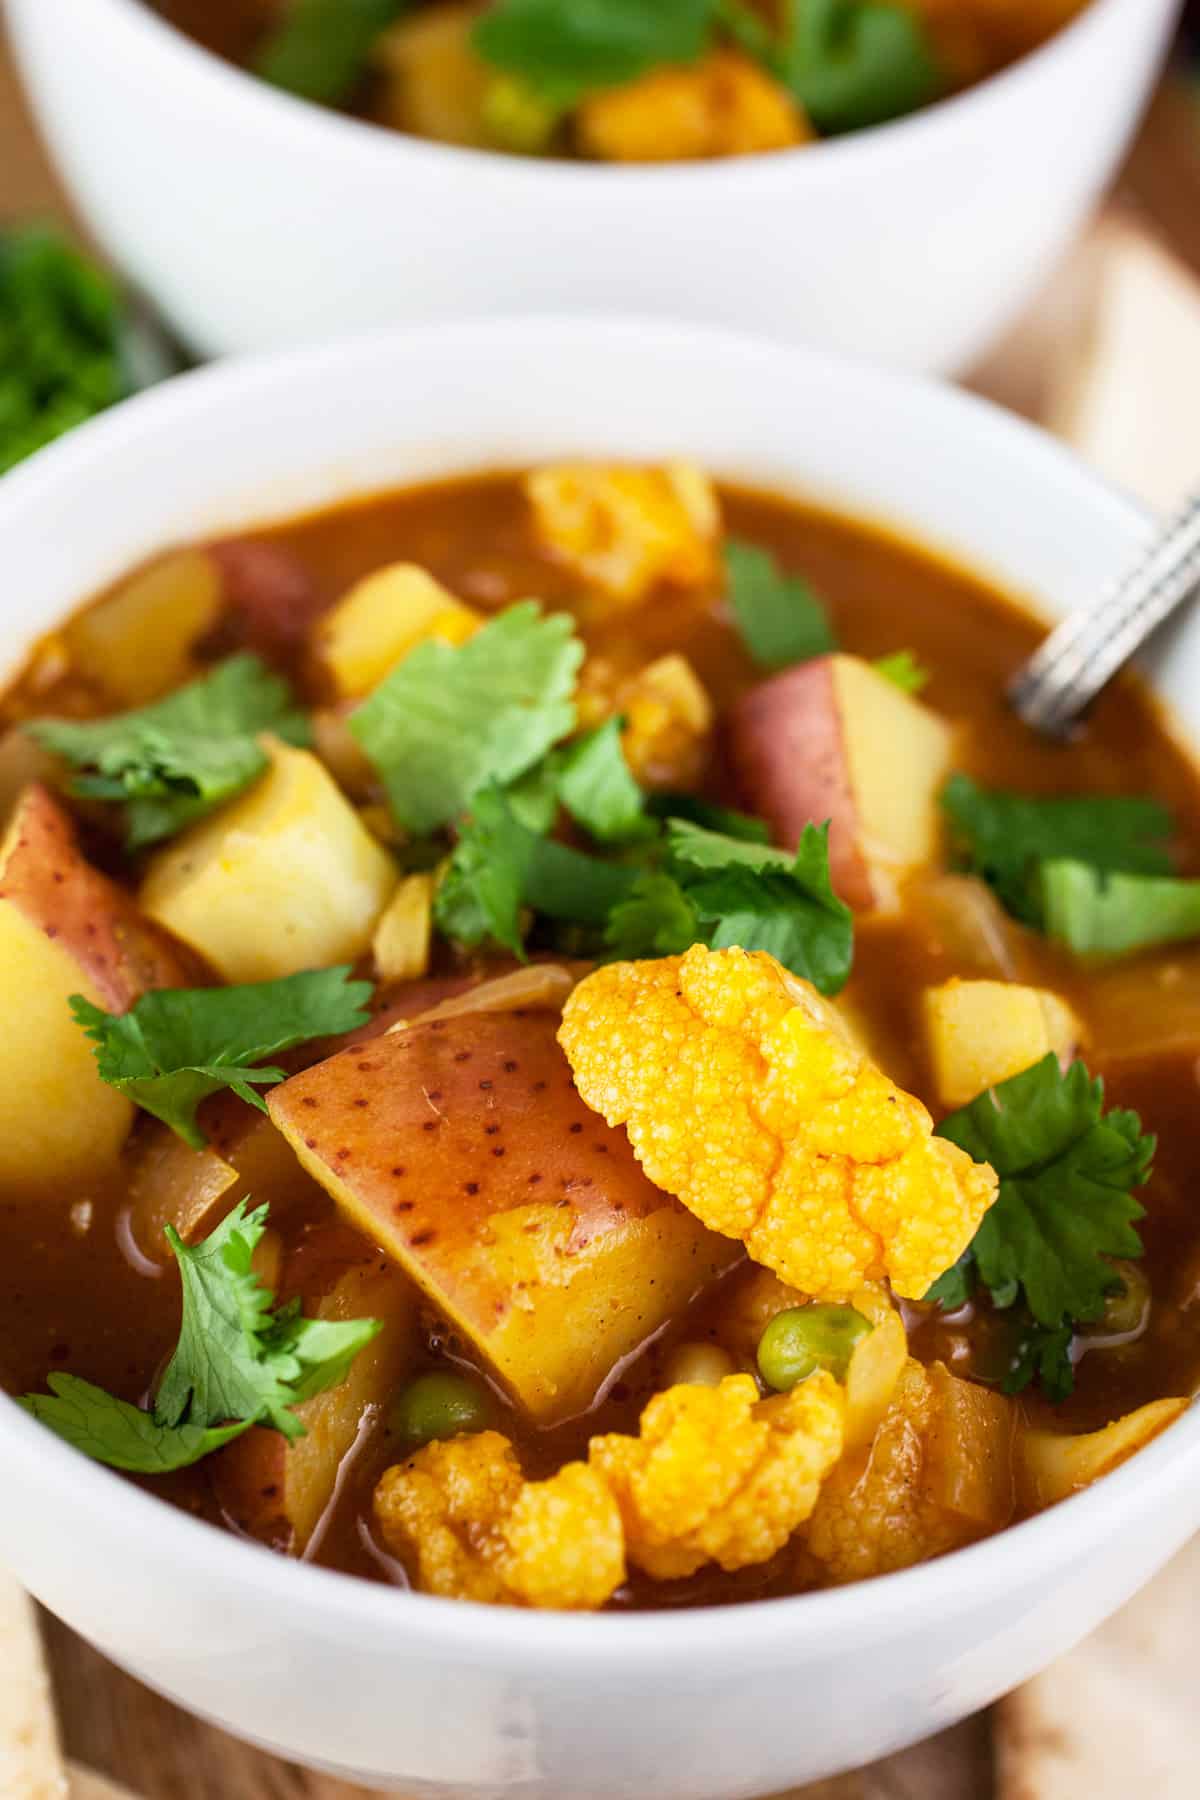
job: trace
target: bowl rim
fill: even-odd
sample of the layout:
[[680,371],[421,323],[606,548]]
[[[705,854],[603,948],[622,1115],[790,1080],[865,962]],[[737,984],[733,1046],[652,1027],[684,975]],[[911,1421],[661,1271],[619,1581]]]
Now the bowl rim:
[[[181,1585],[234,1583],[288,1613],[304,1612],[332,1637],[410,1651],[416,1635],[428,1649],[471,1662],[516,1656],[525,1667],[549,1666],[565,1654],[610,1671],[660,1673],[663,1652],[671,1653],[673,1680],[737,1656],[747,1667],[782,1648],[905,1632],[915,1620],[954,1614],[966,1592],[979,1605],[1078,1559],[1081,1552],[1152,1517],[1181,1490],[1200,1483],[1200,1406],[1192,1405],[1150,1443],[1088,1490],[979,1542],[927,1563],[831,1590],[726,1605],[625,1613],[579,1614],[525,1611],[404,1591],[280,1555],[184,1512],[73,1450],[0,1392],[0,1453],[9,1490],[69,1492],[79,1515],[142,1553],[153,1542],[157,1559],[180,1571]],[[199,411],[240,407],[265,389],[330,380],[342,365],[368,365],[379,355],[453,349],[456,341],[543,343],[547,335],[574,340],[580,349],[604,336],[617,348],[631,346],[820,367],[856,383],[866,379],[897,407],[916,397],[970,434],[1022,454],[1049,485],[1072,490],[1081,504],[1106,514],[1132,538],[1145,532],[1150,516],[1042,431],[977,395],[855,357],[765,341],[743,332],[651,319],[547,314],[391,328],[328,344],[227,359],[172,379],[92,419],[11,472],[0,485],[0,542],[15,517],[92,476],[111,450],[130,450],[146,437],[174,443]]]
[[[698,183],[736,187],[765,185],[774,180],[837,179],[840,168],[872,155],[881,141],[891,156],[903,151],[919,157],[943,121],[998,108],[1056,70],[1100,35],[1123,8],[1135,13],[1147,0],[1087,0],[1081,11],[1032,50],[982,80],[891,121],[791,149],[704,161],[621,165],[562,158],[543,159],[443,143],[379,125],[282,91],[211,51],[154,10],[150,0],[92,0],[123,16],[126,29],[140,33],[147,45],[226,106],[237,105],[247,112],[257,110],[282,136],[310,132],[328,153],[346,152],[385,167],[390,157],[422,162],[438,173],[485,168],[492,179],[530,185],[580,181],[595,185],[689,186]],[[1177,0],[1162,0],[1167,13]]]

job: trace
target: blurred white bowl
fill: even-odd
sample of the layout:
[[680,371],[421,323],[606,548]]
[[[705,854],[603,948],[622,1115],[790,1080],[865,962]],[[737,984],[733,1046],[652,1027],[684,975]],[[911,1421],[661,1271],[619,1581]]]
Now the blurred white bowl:
[[[1193,1411],[1112,1477],[1053,1511],[940,1562],[839,1591],[715,1610],[581,1617],[490,1609],[407,1594],[286,1561],[195,1521],[83,1459],[0,1397],[0,1553],[44,1602],[124,1667],[198,1713],[289,1756],[430,1800],[739,1800],[872,1760],[987,1703],[1068,1647],[1127,1597],[1200,1525],[1200,1413]],[[149,553],[196,534],[235,529],[384,485],[563,454],[695,457],[714,471],[894,522],[1033,598],[1049,615],[1091,600],[1150,528],[1150,521],[1042,435],[983,403],[931,384],[822,355],[666,324],[534,320],[436,327],[213,368],[166,384],[76,432],[0,482],[0,531],[5,571],[4,667],[79,600]],[[1160,687],[1200,736],[1200,613],[1190,614],[1169,646]]]
[[392,323],[555,308],[662,313],[853,350],[918,370],[956,372],[983,350],[1038,286],[1111,175],[1132,130],[1178,10],[1178,0],[1093,0],[1079,19],[1042,49],[968,93],[883,128],[804,150],[697,165],[627,168],[522,159],[450,148],[381,130],[284,96],[201,51],[136,0],[6,0],[14,45],[45,135],[90,227],[202,354],[258,349]]

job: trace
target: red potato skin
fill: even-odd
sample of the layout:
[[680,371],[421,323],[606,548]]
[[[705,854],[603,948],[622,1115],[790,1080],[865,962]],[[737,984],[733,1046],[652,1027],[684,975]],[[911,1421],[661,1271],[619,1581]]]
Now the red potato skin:
[[331,597],[320,592],[306,568],[290,551],[272,543],[250,539],[229,539],[208,545],[208,551],[220,569],[228,618],[226,627],[218,629],[219,648],[226,650],[238,647],[253,651],[270,661],[290,666],[305,647],[314,624],[331,603]]
[[11,826],[11,847],[0,878],[0,899],[13,903],[28,920],[69,951],[110,1012],[124,1013],[144,993],[155,988],[206,985],[211,977],[203,960],[142,913],[131,896],[84,859],[70,816],[41,784],[33,783],[21,795]]
[[789,669],[749,690],[734,707],[728,723],[728,750],[744,805],[768,821],[776,844],[794,851],[807,824],[830,822],[830,872],[835,892],[855,910],[870,910],[876,902],[870,869],[858,846],[858,814],[851,786],[830,657],[822,657]]

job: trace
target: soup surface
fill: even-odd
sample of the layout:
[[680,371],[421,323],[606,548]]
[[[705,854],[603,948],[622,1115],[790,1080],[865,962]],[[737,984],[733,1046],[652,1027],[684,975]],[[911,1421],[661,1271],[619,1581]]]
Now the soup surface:
[[1080,11],[1086,0],[806,0],[794,5],[765,0],[676,0],[653,7],[616,0],[606,9],[565,0],[437,0],[411,7],[398,0],[373,0],[353,7],[329,0],[158,0],[157,10],[203,45],[287,90],[402,131],[450,143],[522,154],[571,156],[617,162],[675,161],[781,150],[896,118],[983,79],[1044,42]]
[[570,466],[409,489],[160,558],[43,639],[3,703],[0,945],[10,1005],[0,1179],[0,1380],[65,1437],[190,1511],[293,1555],[435,1592],[531,1606],[673,1606],[788,1593],[879,1573],[952,1550],[1087,1485],[1177,1416],[1200,1368],[1194,1114],[1200,1038],[1200,791],[1139,684],[1118,682],[1067,748],[1036,742],[1004,707],[1004,682],[1038,637],[1036,623],[982,581],[881,530],[763,494],[713,488],[700,469]]

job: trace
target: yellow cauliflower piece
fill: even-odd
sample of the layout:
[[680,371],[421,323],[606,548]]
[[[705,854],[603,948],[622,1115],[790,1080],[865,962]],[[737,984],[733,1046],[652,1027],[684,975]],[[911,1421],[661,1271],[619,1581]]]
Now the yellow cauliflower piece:
[[711,1560],[731,1570],[771,1558],[811,1513],[821,1484],[842,1451],[843,1397],[837,1382],[821,1371],[787,1395],[761,1401],[751,1375],[728,1375],[715,1388],[679,1384],[656,1396],[642,1412],[640,1437],[612,1434],[592,1438],[587,1463],[570,1463],[547,1481],[526,1482],[509,1440],[492,1431],[430,1444],[384,1474],[375,1492],[375,1513],[386,1547],[404,1561],[420,1589],[445,1596],[537,1608],[600,1608],[625,1579],[626,1557],[658,1579],[685,1576]]
[[536,531],[548,550],[621,609],[637,606],[660,583],[688,586],[704,584],[714,578],[720,519],[717,497],[709,478],[692,463],[672,462],[660,467],[579,463],[552,465],[533,471],[525,479],[525,492],[533,510]]
[[430,1443],[406,1462],[386,1470],[375,1492],[375,1513],[386,1547],[406,1564],[421,1590],[448,1597],[531,1607],[577,1610],[600,1608],[626,1577],[620,1513],[606,1483],[583,1463],[570,1463],[545,1482],[526,1482],[510,1442],[496,1431],[487,1432]]
[[711,699],[687,659],[676,652],[652,661],[619,689],[616,708],[626,719],[621,745],[634,778],[645,788],[687,789],[699,780],[707,758],[714,716]]
[[856,1048],[834,1007],[766,954],[694,946],[682,957],[607,965],[582,981],[566,1002],[559,1037],[584,1101],[613,1125],[623,1125],[647,1175],[713,1229],[744,1241],[751,1257],[812,1298],[845,1300],[866,1281],[888,1278],[898,1294],[918,1299],[966,1248],[996,1192],[996,1174],[932,1133],[931,1117],[918,1100],[900,1090]]
[[756,153],[793,147],[810,141],[815,136],[808,121],[783,87],[742,52],[727,49],[714,51],[694,66],[659,68],[629,83],[594,94],[579,106],[576,117],[576,141],[583,154],[607,161],[640,162],[691,160]]
[[680,1579],[712,1560],[728,1571],[770,1559],[811,1514],[822,1482],[841,1454],[843,1431],[843,1397],[836,1381],[822,1370],[787,1394],[761,1401],[752,1375],[728,1375],[715,1387],[678,1385],[653,1398],[642,1413],[639,1438],[614,1433],[591,1440],[588,1464],[603,1476],[621,1508],[628,1559],[656,1579]]

